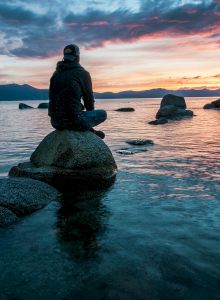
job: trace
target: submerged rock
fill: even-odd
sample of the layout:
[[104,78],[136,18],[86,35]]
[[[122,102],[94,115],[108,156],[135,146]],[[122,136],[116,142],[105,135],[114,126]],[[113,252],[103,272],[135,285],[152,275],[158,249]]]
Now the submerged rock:
[[212,102],[205,105],[204,106],[203,108],[206,109],[220,109],[220,99],[213,101]]
[[110,150],[103,140],[90,131],[81,132],[66,130],[60,131],[56,130],[47,135],[39,145],[31,156],[30,162],[22,163],[12,168],[9,173],[10,176],[28,177],[46,182],[60,189],[79,187],[83,189],[90,185],[96,186],[110,182],[115,178],[117,171],[117,166]]
[[152,140],[146,139],[147,140],[143,139],[135,139],[133,140],[127,140],[126,143],[128,143],[128,144],[137,146],[138,145],[153,145],[154,143]]
[[124,149],[120,149],[116,151],[116,153],[124,155],[130,155],[134,154],[134,152],[130,150]]
[[2,178],[0,181],[0,225],[3,226],[16,221],[18,217],[28,214],[37,210],[45,206],[50,202],[59,198],[59,194],[57,190],[45,183],[36,180],[24,178]]
[[19,109],[33,109],[33,107],[23,103],[19,103]]
[[49,107],[49,103],[41,103],[38,105],[38,109],[48,109]]
[[165,118],[161,118],[148,122],[148,124],[153,125],[160,125],[168,123],[168,120]]
[[131,112],[135,111],[135,109],[131,107],[126,107],[124,108],[120,108],[115,110],[115,111],[122,112]]

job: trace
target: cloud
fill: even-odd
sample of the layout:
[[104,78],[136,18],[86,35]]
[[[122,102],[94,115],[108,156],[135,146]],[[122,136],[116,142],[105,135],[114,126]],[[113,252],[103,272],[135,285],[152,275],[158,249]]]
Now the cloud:
[[140,39],[153,39],[167,37],[173,37],[195,35],[207,35],[214,39],[220,28],[220,5],[219,1],[201,0],[196,0],[193,5],[191,1],[164,0],[132,1],[124,1],[123,9],[117,6],[118,1],[112,1],[112,5],[110,9],[105,1],[85,1],[76,5],[70,0],[65,1],[57,0],[52,1],[44,0],[44,6],[37,4],[32,0],[28,3],[25,1],[14,0],[9,3],[0,3],[0,26],[1,30],[0,35],[4,36],[4,42],[0,48],[0,54],[6,54],[22,57],[47,57],[55,55],[61,52],[64,45],[72,42],[77,43],[82,47],[89,48],[101,47],[108,43],[122,42],[123,43],[134,42]]

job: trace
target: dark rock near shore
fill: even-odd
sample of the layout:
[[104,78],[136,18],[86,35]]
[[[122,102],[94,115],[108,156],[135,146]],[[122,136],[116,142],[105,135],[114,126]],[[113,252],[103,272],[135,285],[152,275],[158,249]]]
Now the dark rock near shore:
[[45,183],[36,180],[24,178],[2,178],[0,181],[0,226],[6,225],[13,222],[17,220],[18,217],[28,214],[37,210],[45,206],[50,202],[59,198],[59,194],[57,190]]
[[206,109],[220,109],[220,99],[213,101],[212,102],[205,105],[204,106],[203,108]]
[[126,107],[124,108],[120,108],[115,110],[115,111],[122,112],[131,112],[135,111],[135,109],[131,107]]
[[38,105],[38,109],[48,109],[49,107],[49,103],[41,103]]
[[89,186],[97,186],[106,184],[113,181],[117,172],[117,166],[110,150],[104,141],[90,131],[80,132],[65,130],[61,131],[54,131],[47,135],[35,150],[31,157],[31,162],[22,163],[12,168],[9,173],[10,176],[26,177],[44,181],[60,189],[69,188],[73,189],[78,187],[83,189]]
[[153,125],[160,125],[168,123],[168,120],[165,118],[161,118],[148,122],[148,124]]
[[19,103],[19,109],[33,109],[33,107],[23,103]]

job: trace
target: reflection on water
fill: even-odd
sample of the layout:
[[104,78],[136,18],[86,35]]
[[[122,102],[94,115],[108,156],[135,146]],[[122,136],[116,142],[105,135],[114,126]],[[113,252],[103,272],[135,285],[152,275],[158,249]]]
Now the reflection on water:
[[[220,172],[220,144],[218,128],[220,124],[220,112],[204,110],[200,108],[213,99],[187,99],[188,108],[194,110],[196,117],[180,121],[174,121],[162,126],[150,126],[147,121],[153,120],[159,105],[159,99],[97,101],[97,107],[106,109],[108,113],[108,120],[100,126],[106,133],[106,141],[113,153],[119,169],[117,180],[111,188],[105,191],[93,191],[66,195],[63,203],[53,203],[41,210],[22,219],[17,223],[5,229],[0,229],[0,299],[99,299],[128,299],[197,300],[220,300],[220,208],[219,204],[220,196],[219,186]],[[1,110],[0,121],[0,175],[5,175],[12,165],[29,158],[30,154],[45,135],[52,130],[46,111],[35,110],[21,111],[17,110],[18,103],[0,103]],[[155,144],[143,152],[127,156],[120,155],[116,151],[128,146],[125,141],[133,138],[152,139]],[[129,106],[136,108],[134,113],[115,113],[114,108]],[[27,103],[36,106],[38,102]]]
[[106,227],[106,223],[105,219],[108,214],[106,209],[102,202],[102,199],[105,195],[106,191],[88,190],[89,191],[74,192],[63,195],[62,205],[57,214],[57,226],[59,239],[61,247],[65,251],[75,260],[80,262],[81,261],[92,258],[96,258],[97,252],[100,248],[100,244],[99,242],[100,236],[104,231]]

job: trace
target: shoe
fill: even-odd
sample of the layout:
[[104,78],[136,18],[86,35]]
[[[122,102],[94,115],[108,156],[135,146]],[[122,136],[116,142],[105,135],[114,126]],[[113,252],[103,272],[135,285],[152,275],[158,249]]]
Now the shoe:
[[105,133],[102,131],[95,130],[92,128],[88,130],[92,132],[101,138],[102,139],[106,138],[105,137]]

